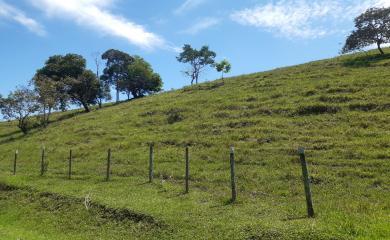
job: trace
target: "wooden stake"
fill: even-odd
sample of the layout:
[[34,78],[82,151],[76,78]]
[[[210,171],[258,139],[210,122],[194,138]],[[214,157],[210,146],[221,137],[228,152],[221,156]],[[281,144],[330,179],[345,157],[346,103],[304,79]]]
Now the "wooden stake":
[[189,193],[189,148],[190,147],[186,146],[185,151],[185,193]]
[[17,159],[18,157],[18,150],[16,150],[15,153],[13,165],[13,175],[16,175]]
[[236,186],[235,168],[235,160],[234,149],[233,145],[230,149],[230,160],[231,178],[231,185],[232,195],[231,202],[233,203],[235,202],[237,197]]
[[43,176],[45,172],[45,147],[42,147],[41,154],[41,169],[40,176]]
[[110,179],[110,173],[111,157],[111,149],[108,149],[107,162],[106,178],[106,181],[109,181]]
[[150,144],[149,159],[149,182],[151,183],[153,181],[153,177],[154,173],[153,173],[154,157],[154,143],[152,143]]
[[72,150],[71,148],[69,154],[69,158],[68,173],[68,178],[71,179],[72,171]]
[[311,190],[310,185],[309,174],[307,164],[305,157],[305,149],[301,147],[297,149],[300,156],[300,158],[302,169],[303,179],[305,192],[307,207],[308,217],[312,218],[316,216],[315,215],[312,200]]

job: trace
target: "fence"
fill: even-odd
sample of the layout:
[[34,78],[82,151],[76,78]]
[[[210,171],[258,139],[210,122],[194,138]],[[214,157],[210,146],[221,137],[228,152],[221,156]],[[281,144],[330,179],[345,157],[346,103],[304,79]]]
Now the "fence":
[[[315,216],[312,197],[309,174],[308,168],[306,160],[305,149],[300,147],[297,152],[297,158],[299,155],[299,158],[302,170],[302,176],[305,193],[307,211],[308,217],[312,218]],[[230,148],[229,160],[230,166],[230,173],[231,197],[230,202],[233,203],[237,201],[237,181],[235,165],[236,162],[235,157],[235,149],[232,145]],[[190,192],[190,146],[185,146],[184,151],[184,164],[183,168],[184,176],[184,193],[187,194]],[[155,164],[154,166],[155,157],[154,150],[155,146],[154,143],[149,143],[149,151],[148,174],[149,183],[152,183],[154,178],[154,172]],[[48,163],[46,160],[46,150],[43,146],[41,149],[40,164],[40,176],[44,176],[47,171],[49,171]],[[107,149],[107,156],[105,176],[105,181],[110,181],[111,174],[112,154],[111,149]],[[73,150],[69,149],[69,154],[67,170],[66,174],[68,179],[71,180],[73,175]],[[15,150],[12,166],[12,174],[17,176],[17,169],[22,164],[17,160],[21,151]]]

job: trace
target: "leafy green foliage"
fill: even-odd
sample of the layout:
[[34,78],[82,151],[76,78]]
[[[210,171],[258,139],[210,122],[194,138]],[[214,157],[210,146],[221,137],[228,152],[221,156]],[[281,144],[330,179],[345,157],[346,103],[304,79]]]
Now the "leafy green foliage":
[[210,50],[208,46],[204,46],[199,50],[192,48],[190,44],[185,44],[182,49],[182,51],[177,58],[178,61],[182,63],[186,63],[190,64],[190,68],[184,72],[185,75],[191,78],[191,84],[192,86],[195,80],[196,85],[197,83],[198,85],[198,80],[201,73],[206,67],[211,66],[215,63],[215,61],[216,53]]
[[41,124],[46,127],[49,122],[52,110],[57,110],[62,100],[66,100],[62,90],[63,82],[59,81],[54,81],[50,78],[44,75],[36,74],[32,80],[32,83],[38,96],[38,101],[40,105]]
[[41,104],[46,108],[52,109],[59,103],[61,110],[65,109],[69,101],[83,106],[86,112],[89,112],[89,104],[96,104],[101,88],[100,83],[95,75],[91,71],[86,69],[86,60],[81,55],[73,54],[68,54],[64,56],[56,55],[51,57],[46,61],[45,66],[37,71],[37,73],[33,79],[33,82],[40,97]]
[[231,65],[229,61],[225,59],[220,62],[215,64],[215,67],[218,72],[221,72],[222,76],[221,75],[222,80],[224,76],[224,73],[229,73],[231,69]]
[[142,58],[138,56],[133,56],[134,61],[127,67],[127,72],[122,80],[119,81],[119,86],[120,90],[125,92],[130,100],[130,94],[135,98],[143,97],[146,94],[148,94],[161,91],[162,86],[162,82],[161,78],[158,74],[154,72],[150,64]]
[[359,16],[355,19],[355,25],[356,29],[349,35],[344,46],[342,50],[343,53],[352,52],[350,51],[358,50],[376,43],[378,49],[382,55],[384,53],[380,45],[390,42],[390,8],[370,8],[364,13]]
[[115,49],[111,49],[102,54],[102,59],[106,61],[106,66],[101,77],[102,80],[106,82],[107,85],[115,86],[117,94],[116,95],[116,102],[119,102],[120,85],[120,81],[122,81],[126,78],[127,74],[127,70],[129,66],[134,60],[130,55],[124,52]]
[[38,111],[39,107],[37,100],[37,96],[34,91],[24,87],[15,90],[9,94],[7,98],[0,99],[0,109],[5,119],[10,120],[16,119],[18,123],[17,126],[25,135],[28,131],[30,126],[30,116]]
[[66,78],[65,81],[67,87],[66,91],[70,98],[73,103],[83,106],[86,112],[90,111],[89,104],[96,104],[98,95],[100,90],[100,83],[96,76],[92,71],[88,70],[84,70],[82,74],[76,78]]

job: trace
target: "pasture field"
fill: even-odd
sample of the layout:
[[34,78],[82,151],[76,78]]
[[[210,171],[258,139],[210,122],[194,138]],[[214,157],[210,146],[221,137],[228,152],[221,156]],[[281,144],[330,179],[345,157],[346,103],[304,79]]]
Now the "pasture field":
[[[355,54],[279,69],[218,80],[113,105],[109,104],[85,114],[78,110],[55,114],[48,128],[35,128],[26,136],[20,133],[13,122],[0,122],[0,239],[242,239],[390,239],[390,50],[386,48],[386,55],[380,56],[373,52]],[[299,146],[306,147],[316,218],[307,218],[300,162],[296,151]],[[235,146],[238,196],[237,203],[230,204],[229,145]],[[184,146],[190,144],[190,193],[184,195]],[[155,142],[155,178],[153,183],[148,183],[149,142]],[[48,170],[43,177],[39,176],[41,145],[45,145]],[[111,181],[104,181],[108,147],[112,150]],[[67,179],[67,159],[71,148],[74,156],[72,180]],[[12,164],[16,148],[19,152],[16,177],[12,175]]]

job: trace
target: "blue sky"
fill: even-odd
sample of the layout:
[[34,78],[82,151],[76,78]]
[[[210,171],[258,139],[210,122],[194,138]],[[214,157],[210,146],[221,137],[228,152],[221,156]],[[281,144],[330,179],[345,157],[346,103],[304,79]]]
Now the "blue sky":
[[[390,0],[224,0],[58,0],[0,0],[0,93],[5,95],[19,85],[26,85],[38,68],[42,67],[48,57],[55,54],[77,53],[82,55],[87,59],[89,68],[94,69],[93,56],[111,48],[117,49],[144,57],[162,77],[164,82],[164,89],[179,88],[190,83],[182,73],[186,66],[176,61],[177,51],[184,44],[188,43],[198,48],[206,44],[217,53],[217,60],[227,59],[233,64],[231,75],[256,72],[338,55],[339,51],[346,36],[353,29],[353,18],[369,7],[390,7]],[[212,80],[220,76],[209,69],[202,77],[202,81]]]

